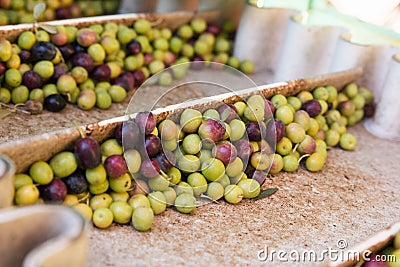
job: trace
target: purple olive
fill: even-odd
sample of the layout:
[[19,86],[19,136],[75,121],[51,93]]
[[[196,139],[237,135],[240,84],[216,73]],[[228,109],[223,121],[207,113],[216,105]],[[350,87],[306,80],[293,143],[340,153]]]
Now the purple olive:
[[55,178],[48,184],[39,186],[39,188],[40,194],[44,201],[47,202],[58,203],[62,203],[65,198],[67,194],[67,187],[66,185],[61,179]]
[[303,102],[302,109],[305,110],[310,116],[311,117],[315,117],[321,113],[322,109],[321,105],[318,100],[314,99],[310,99],[312,100],[309,100],[304,103]]
[[115,154],[107,157],[104,163],[104,166],[109,177],[115,178],[120,177],[129,171],[125,160],[123,156]]

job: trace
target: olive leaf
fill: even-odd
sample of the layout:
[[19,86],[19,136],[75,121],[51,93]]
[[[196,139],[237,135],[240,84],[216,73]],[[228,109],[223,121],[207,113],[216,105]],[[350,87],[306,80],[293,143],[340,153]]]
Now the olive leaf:
[[[34,114],[29,110],[25,110],[27,107],[27,105],[28,104],[33,104],[28,102],[32,101],[33,100],[28,100],[28,101],[27,104],[25,104],[19,104],[13,105],[5,104],[0,102],[0,119],[7,117],[9,115],[14,112],[19,112],[30,115],[30,114]],[[37,112],[36,114],[38,114]]]
[[0,109],[0,119],[7,117],[9,115],[15,111],[16,110],[4,109]]
[[56,26],[42,23],[41,23],[37,26],[40,28],[41,28],[47,32],[51,34],[57,34],[58,30],[57,30]]
[[41,14],[45,11],[46,7],[46,4],[42,2],[35,5],[33,12],[33,16],[35,21],[37,21],[37,20]]
[[267,197],[273,194],[277,191],[278,191],[278,188],[267,188],[269,189],[262,190],[258,196],[254,198],[253,199],[253,200],[257,200],[262,198]]

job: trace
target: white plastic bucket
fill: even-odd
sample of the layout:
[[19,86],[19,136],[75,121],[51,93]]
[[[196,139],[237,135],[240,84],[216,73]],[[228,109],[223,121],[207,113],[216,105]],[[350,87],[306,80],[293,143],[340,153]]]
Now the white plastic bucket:
[[398,102],[400,98],[400,55],[398,54],[393,56],[389,66],[389,70],[385,78],[382,93],[377,105],[376,111],[373,118],[366,121],[365,124],[367,130],[378,137],[388,139],[400,141],[400,106]]
[[316,26],[303,24],[297,17],[292,17],[289,21],[285,37],[276,68],[274,81],[277,82],[290,80],[328,73],[335,53],[336,47],[339,37],[344,31],[343,27],[335,26]]
[[289,9],[275,8],[260,8],[250,5],[245,5],[242,14],[237,33],[233,53],[241,60],[249,59],[253,62],[256,70],[273,72],[278,61],[285,36],[286,30],[290,17],[294,11]]

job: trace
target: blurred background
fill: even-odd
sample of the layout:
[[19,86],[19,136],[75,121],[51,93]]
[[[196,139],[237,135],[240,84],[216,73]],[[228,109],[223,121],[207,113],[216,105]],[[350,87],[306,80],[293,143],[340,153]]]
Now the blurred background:
[[237,15],[237,10],[243,9],[243,3],[248,3],[262,7],[272,7],[291,8],[299,10],[305,10],[311,8],[329,6],[346,15],[352,16],[366,22],[387,27],[400,33],[400,1],[396,0],[384,0],[380,1],[374,0],[254,0],[164,0],[126,0],[121,2],[119,11],[122,13],[133,12],[166,12],[181,10],[202,10],[217,9],[231,14],[231,16]]
[[223,14],[222,18],[230,18],[238,22],[245,4],[250,4],[262,8],[287,8],[301,11],[305,11],[315,9],[331,9],[336,11],[342,15],[347,15],[355,18],[361,21],[379,26],[383,26],[400,34],[400,0],[383,0],[379,1],[375,0],[0,0],[0,25],[3,25],[33,22],[33,9],[36,4],[42,2],[46,3],[46,12],[38,19],[43,21],[114,14],[121,13],[156,12],[189,11],[201,11],[215,9],[220,10]]

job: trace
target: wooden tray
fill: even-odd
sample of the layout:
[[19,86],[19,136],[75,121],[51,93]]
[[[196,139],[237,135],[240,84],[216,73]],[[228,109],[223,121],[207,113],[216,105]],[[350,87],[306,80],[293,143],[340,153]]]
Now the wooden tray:
[[[108,22],[114,22],[119,24],[132,25],[133,22],[139,19],[146,19],[152,22],[154,26],[160,28],[167,27],[173,30],[182,25],[188,22],[195,17],[199,17],[203,18],[208,22],[215,22],[219,16],[219,11],[208,11],[198,12],[180,11],[182,12],[158,13],[135,13],[111,15],[72,19],[44,22],[45,24],[52,25],[76,26],[78,28],[87,27],[94,24],[104,24]],[[33,24],[20,24],[14,25],[0,26],[0,38],[5,38],[11,41],[15,41],[15,40],[21,32],[33,30]]]
[[[320,267],[340,267],[361,266],[362,262],[362,255],[368,254],[371,252],[375,253],[387,246],[392,242],[395,236],[400,230],[400,222],[397,222],[378,232],[373,235],[369,238],[358,244],[350,248],[343,253],[347,258],[338,260],[339,261],[333,261],[325,264]],[[354,253],[358,253],[360,261],[356,258],[354,258]]]

